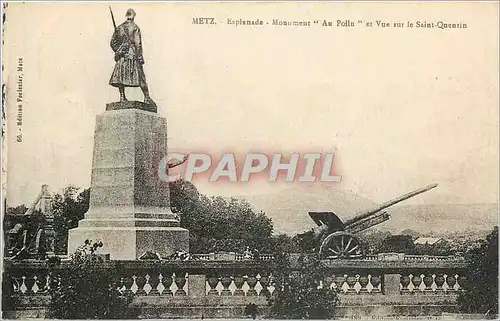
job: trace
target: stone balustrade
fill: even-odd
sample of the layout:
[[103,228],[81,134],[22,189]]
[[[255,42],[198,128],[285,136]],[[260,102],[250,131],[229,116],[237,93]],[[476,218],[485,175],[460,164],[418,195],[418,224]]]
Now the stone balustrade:
[[[254,260],[254,259],[250,257],[245,256],[244,254],[232,252],[218,252],[220,253],[198,254],[192,254],[191,257],[192,260],[201,261],[245,261]],[[270,261],[274,259],[273,254],[260,254],[255,260]]]
[[432,272],[422,273],[418,272],[413,274],[405,274],[401,276],[401,293],[404,294],[427,293],[457,293],[462,290],[462,286],[466,278],[464,275],[459,275],[452,271],[443,272],[433,273]]
[[[138,307],[140,316],[158,318],[173,317],[242,317],[245,306],[250,303],[257,304],[264,312],[267,308],[267,298],[276,289],[272,286],[275,263],[270,255],[261,255],[260,260],[252,260],[232,253],[212,254],[195,255],[190,261],[108,261],[99,263],[104,272],[109,269],[120,272],[120,291],[134,294],[134,299],[132,305]],[[456,258],[446,257],[439,259],[432,257],[422,259],[418,256],[391,255],[370,256],[359,260],[337,260],[323,261],[327,274],[320,282],[320,286],[335,289],[339,294],[341,304],[339,314],[345,316],[362,315],[367,312],[366,306],[382,308],[377,313],[384,315],[396,314],[395,309],[408,309],[408,315],[428,314],[421,310],[423,305],[434,306],[437,312],[448,312],[456,310],[456,299],[467,274],[465,261]],[[67,267],[67,261],[50,270],[44,261],[23,261],[19,262],[5,261],[3,280],[5,294],[12,296],[15,307],[19,312],[38,308],[42,312],[49,301],[48,290],[51,284],[49,275]],[[397,314],[406,313],[397,310]]]

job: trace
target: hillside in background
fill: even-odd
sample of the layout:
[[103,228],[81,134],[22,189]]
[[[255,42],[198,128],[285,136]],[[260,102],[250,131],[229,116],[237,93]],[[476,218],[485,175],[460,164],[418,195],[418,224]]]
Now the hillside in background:
[[[343,220],[355,214],[378,205],[370,200],[359,195],[329,187],[318,186],[305,188],[301,187],[284,190],[277,193],[246,196],[247,201],[257,210],[262,210],[273,220],[275,233],[284,233],[292,235],[306,230],[315,226],[314,222],[309,218],[308,211],[334,211]],[[377,226],[381,230],[387,230],[394,234],[406,229],[414,230],[420,233],[431,234],[439,234],[454,233],[468,230],[491,230],[493,226],[498,225],[498,204],[442,204],[420,205],[407,205],[403,202],[390,208],[391,219]]]
[[479,230],[490,231],[496,225],[498,225],[498,204],[433,204],[429,205],[402,205],[391,209],[391,220],[380,226],[391,231],[398,232],[403,229],[409,228],[427,235],[446,235],[469,230]]

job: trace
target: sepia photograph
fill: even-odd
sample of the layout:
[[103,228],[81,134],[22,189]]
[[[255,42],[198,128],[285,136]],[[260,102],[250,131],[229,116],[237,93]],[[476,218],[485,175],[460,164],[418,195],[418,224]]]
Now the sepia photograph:
[[2,291],[2,319],[333,319],[344,320],[387,319],[498,319],[499,125],[499,1],[386,1],[226,2],[58,1],[30,2],[2,1]]

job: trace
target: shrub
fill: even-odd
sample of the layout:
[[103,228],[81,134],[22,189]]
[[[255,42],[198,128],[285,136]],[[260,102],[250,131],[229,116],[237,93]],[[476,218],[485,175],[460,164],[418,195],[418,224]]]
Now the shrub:
[[104,265],[96,260],[97,254],[95,254],[96,249],[102,245],[102,243],[96,243],[92,244],[87,240],[84,246],[80,247],[72,256],[69,265],[62,268],[52,265],[50,272],[52,282],[50,288],[51,302],[49,308],[50,316],[54,318],[69,319],[121,319],[129,317],[127,307],[131,300],[131,296],[123,294],[121,290],[120,279],[117,273],[116,269],[106,269]]
[[323,287],[320,281],[326,277],[326,273],[319,259],[315,256],[302,256],[299,260],[297,268],[293,270],[290,267],[290,259],[285,255],[277,255],[278,265],[273,280],[273,284],[275,288],[269,300],[271,317],[282,319],[326,319],[334,317],[335,307],[339,304],[339,299],[336,291],[332,289]]
[[246,305],[244,311],[245,315],[252,317],[252,319],[256,319],[256,317],[258,313],[258,307],[256,304],[252,303]]
[[464,285],[464,292],[458,297],[458,302],[462,311],[468,313],[481,313],[487,315],[494,315],[498,314],[498,227],[495,227],[493,231],[488,235],[486,240],[478,247],[473,249],[467,254],[467,258],[469,267],[469,272],[468,277]]

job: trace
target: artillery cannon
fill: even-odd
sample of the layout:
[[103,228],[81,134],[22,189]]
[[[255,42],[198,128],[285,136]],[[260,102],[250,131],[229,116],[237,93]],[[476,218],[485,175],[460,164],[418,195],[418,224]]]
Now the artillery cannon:
[[374,208],[347,219],[344,223],[334,212],[309,212],[309,215],[318,226],[313,229],[313,241],[320,244],[319,253],[320,258],[328,258],[332,259],[343,258],[361,258],[363,255],[359,239],[354,234],[365,230],[375,225],[377,225],[389,220],[390,214],[384,209],[410,198],[435,188],[438,184],[433,184],[426,187],[419,189],[413,191],[386,202]]

